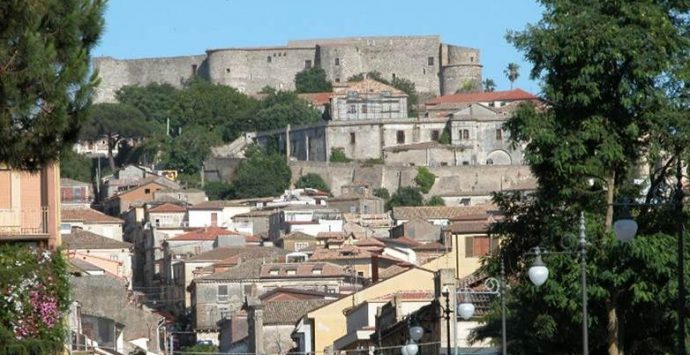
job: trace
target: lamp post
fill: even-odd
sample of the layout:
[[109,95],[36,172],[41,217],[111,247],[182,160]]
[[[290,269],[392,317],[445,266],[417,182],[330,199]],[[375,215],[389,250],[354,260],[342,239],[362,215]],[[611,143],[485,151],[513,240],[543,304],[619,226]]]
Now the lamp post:
[[402,355],[415,355],[419,352],[419,347],[417,343],[420,341],[424,333],[424,328],[417,324],[413,324],[409,318],[408,321],[408,332],[409,338],[406,344],[401,347],[401,351]]
[[451,340],[450,321],[450,316],[453,311],[450,307],[450,299],[449,297],[450,293],[447,287],[442,290],[442,295],[445,299],[445,308],[443,308],[444,317],[446,321],[447,341],[447,355],[451,355],[451,343],[450,338]]
[[[687,350],[685,340],[685,312],[686,292],[684,272],[684,240],[685,226],[683,222],[683,205],[684,193],[682,187],[682,165],[680,157],[680,147],[676,152],[676,187],[673,204],[676,221],[678,222],[677,229],[677,279],[679,291],[678,290],[677,311],[678,322],[677,333],[677,354],[687,355]],[[637,224],[632,218],[628,212],[623,217],[614,223],[614,230],[617,238],[624,243],[634,238],[638,228]]]
[[[586,252],[586,246],[585,223],[584,213],[580,213],[580,232],[578,246],[578,252],[580,259],[581,270],[582,312],[582,355],[588,355],[588,318],[587,301]],[[538,247],[534,248],[535,259],[528,271],[528,275],[532,283],[538,287],[545,283],[548,277],[549,273],[548,269],[541,259],[541,255],[549,254],[549,252],[543,251]]]
[[491,277],[486,279],[485,284],[487,291],[473,291],[466,288],[459,291],[462,295],[462,302],[458,306],[458,315],[465,320],[469,319],[474,315],[475,307],[468,298],[468,296],[474,294],[499,295],[501,299],[501,315],[502,335],[501,349],[503,355],[507,355],[507,340],[506,317],[505,292],[505,271],[503,257],[501,257],[501,263],[500,280]]

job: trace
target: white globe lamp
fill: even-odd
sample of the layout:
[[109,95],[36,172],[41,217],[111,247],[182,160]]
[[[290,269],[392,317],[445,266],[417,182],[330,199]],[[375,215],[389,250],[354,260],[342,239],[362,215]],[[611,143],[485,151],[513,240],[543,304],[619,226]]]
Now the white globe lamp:
[[544,284],[548,278],[549,273],[548,269],[541,259],[541,255],[537,254],[534,262],[528,271],[528,275],[530,280],[534,285],[538,287]]

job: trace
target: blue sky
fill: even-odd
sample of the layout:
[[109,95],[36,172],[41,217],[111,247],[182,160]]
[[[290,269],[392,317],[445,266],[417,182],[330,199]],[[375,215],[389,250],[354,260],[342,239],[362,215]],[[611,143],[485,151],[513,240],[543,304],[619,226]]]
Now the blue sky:
[[396,0],[354,0],[332,1],[296,0],[110,0],[106,13],[106,27],[100,43],[93,54],[97,56],[110,56],[121,59],[203,54],[205,50],[211,48],[283,45],[290,39],[298,39],[377,35],[439,35],[445,43],[481,49],[484,78],[491,78],[496,82],[499,90],[509,89],[509,82],[502,72],[510,61],[520,64],[520,77],[514,85],[537,94],[539,90],[538,83],[529,79],[530,64],[524,61],[523,55],[504,40],[507,30],[522,30],[529,23],[535,23],[540,19],[541,9],[535,0],[496,0],[478,1],[446,0],[429,2]]

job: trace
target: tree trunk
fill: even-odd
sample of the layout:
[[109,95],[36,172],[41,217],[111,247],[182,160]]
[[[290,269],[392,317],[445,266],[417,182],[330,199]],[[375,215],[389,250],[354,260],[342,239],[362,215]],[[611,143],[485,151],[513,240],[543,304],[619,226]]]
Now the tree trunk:
[[617,301],[614,297],[614,299],[606,301],[606,306],[608,318],[608,322],[607,327],[608,333],[607,337],[608,345],[608,355],[621,355],[622,353],[619,349],[619,340],[618,335],[619,325],[617,315]]
[[115,143],[112,142],[112,139],[108,139],[108,157],[109,165],[113,174],[116,170],[116,167],[113,154],[113,150]]
[[615,171],[613,171],[610,176],[606,177],[607,193],[607,208],[605,222],[605,231],[609,233],[612,229],[613,221],[614,206],[613,205],[614,201],[615,189]]

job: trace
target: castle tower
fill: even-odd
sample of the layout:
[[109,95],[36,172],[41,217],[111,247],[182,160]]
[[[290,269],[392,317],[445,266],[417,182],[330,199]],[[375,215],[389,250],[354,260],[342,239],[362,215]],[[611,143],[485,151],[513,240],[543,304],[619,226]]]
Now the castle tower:
[[478,49],[443,44],[441,47],[441,60],[442,64],[441,71],[441,95],[448,95],[453,94],[462,89],[469,90],[481,90],[482,72],[482,66],[480,63],[480,54]]

